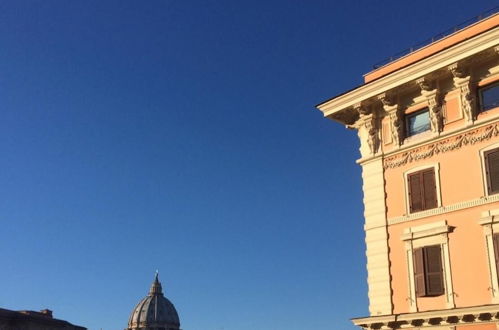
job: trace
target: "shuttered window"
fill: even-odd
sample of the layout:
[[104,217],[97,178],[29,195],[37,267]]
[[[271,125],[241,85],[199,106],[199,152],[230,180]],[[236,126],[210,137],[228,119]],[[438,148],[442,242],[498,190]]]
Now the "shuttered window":
[[436,188],[435,173],[433,168],[409,174],[408,179],[409,204],[411,213],[434,208],[438,205]]
[[485,160],[488,191],[489,194],[494,194],[499,192],[499,149],[495,149],[485,153]]
[[416,290],[416,296],[420,297],[431,296],[436,296],[444,294],[444,286],[443,277],[442,260],[441,249],[440,245],[429,246],[415,249],[413,255],[414,271],[414,275]]

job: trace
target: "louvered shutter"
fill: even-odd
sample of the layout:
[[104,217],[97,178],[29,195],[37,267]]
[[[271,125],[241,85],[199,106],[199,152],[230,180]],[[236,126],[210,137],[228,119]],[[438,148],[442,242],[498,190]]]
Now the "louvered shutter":
[[495,258],[495,262],[498,275],[499,275],[499,234],[494,234],[493,237],[494,254]]
[[488,182],[488,187],[489,193],[494,193],[499,192],[499,149],[487,153],[486,158],[487,172]]
[[426,293],[431,296],[440,295],[444,293],[443,273],[442,264],[442,260],[441,249],[440,245],[435,245],[423,248],[424,254],[425,265],[426,275]]
[[424,206],[423,204],[424,209],[429,209],[437,207],[437,195],[436,190],[435,173],[433,167],[431,170],[427,170],[422,173],[423,189],[423,196]]
[[422,187],[421,172],[417,172],[409,175],[408,177],[409,195],[410,208],[410,212],[415,212],[423,210]]
[[414,275],[416,292],[416,296],[421,297],[426,295],[425,283],[424,264],[424,257],[423,248],[418,248],[413,251],[413,259]]

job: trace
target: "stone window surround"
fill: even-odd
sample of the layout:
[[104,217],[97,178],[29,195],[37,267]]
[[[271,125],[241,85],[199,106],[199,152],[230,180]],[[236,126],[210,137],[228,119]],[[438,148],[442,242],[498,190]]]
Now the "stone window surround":
[[421,247],[440,244],[442,253],[442,260],[444,287],[446,299],[446,308],[454,308],[455,304],[450,263],[450,256],[448,242],[448,234],[453,229],[448,225],[446,220],[442,220],[437,222],[405,228],[401,238],[405,243],[405,248],[407,263],[408,280],[409,284],[407,301],[409,302],[409,308],[410,312],[418,312],[417,299],[422,299],[416,297],[416,292],[414,275],[413,256],[414,249]]
[[499,303],[499,286],[498,273],[499,271],[496,266],[493,242],[493,236],[495,233],[499,233],[499,209],[490,210],[482,212],[481,217],[478,222],[483,228],[484,239],[486,246],[487,258],[487,262],[489,270],[489,275],[490,285],[489,289],[492,294],[492,299],[491,303]]

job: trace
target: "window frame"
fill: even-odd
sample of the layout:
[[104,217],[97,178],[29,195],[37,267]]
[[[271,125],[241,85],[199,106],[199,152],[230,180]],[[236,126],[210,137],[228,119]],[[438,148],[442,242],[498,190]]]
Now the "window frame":
[[499,149],[499,143],[497,143],[487,146],[479,151],[482,171],[483,196],[487,197],[490,196],[494,195],[499,194],[499,190],[496,192],[491,192],[489,188],[490,177],[488,172],[488,168],[487,155],[494,151]]
[[[426,106],[422,108],[405,114],[404,118],[405,132],[405,138],[411,138],[418,135],[431,131],[431,125],[430,110],[428,106]],[[410,134],[409,125],[409,118],[416,116],[419,114],[426,112],[429,113],[428,114],[428,121],[429,125],[427,130],[417,133]]]
[[481,217],[478,222],[483,228],[484,241],[486,250],[487,262],[489,269],[489,275],[491,298],[491,303],[495,304],[499,303],[499,272],[498,265],[495,254],[495,248],[494,235],[499,234],[499,209],[483,211]]
[[499,108],[499,104],[498,106],[487,109],[483,109],[484,104],[483,103],[483,92],[487,90],[495,87],[499,88],[499,81],[495,81],[488,84],[481,86],[479,86],[477,91],[478,93],[479,106],[478,107],[478,113],[481,113],[489,111],[494,109]]
[[[455,308],[455,301],[451,271],[448,233],[451,232],[452,227],[448,225],[446,220],[442,220],[430,223],[405,228],[402,235],[401,240],[405,242],[405,247],[407,264],[408,288],[408,299],[410,312],[418,312],[418,299],[430,299],[444,295],[445,299],[446,308]],[[414,267],[414,249],[433,245],[440,245],[440,248],[442,260],[441,264],[442,268],[443,287],[444,293],[438,296],[426,296],[420,297],[416,296],[416,289]]]
[[[406,204],[406,215],[416,214],[417,213],[430,211],[438,208],[442,206],[441,199],[441,195],[440,176],[439,174],[440,170],[440,166],[439,162],[434,164],[425,165],[413,168],[405,172],[404,173],[405,202]],[[412,212],[411,209],[411,205],[409,181],[409,176],[414,174],[418,172],[422,172],[433,168],[435,180],[435,187],[436,191],[435,192],[437,201],[437,205],[435,207]]]

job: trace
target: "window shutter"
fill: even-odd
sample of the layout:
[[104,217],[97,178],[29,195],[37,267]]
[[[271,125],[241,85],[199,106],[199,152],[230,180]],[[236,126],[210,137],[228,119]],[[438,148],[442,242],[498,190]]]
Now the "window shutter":
[[499,234],[494,234],[493,236],[493,240],[494,252],[496,268],[499,276]]
[[417,172],[409,175],[408,177],[409,195],[410,208],[410,212],[415,212],[423,210],[422,190],[421,179],[421,172]]
[[442,266],[442,258],[440,245],[436,245],[434,246],[429,246],[424,248],[424,255],[426,275],[426,281],[427,295],[433,296],[436,295],[440,295],[444,293],[443,273]]
[[425,283],[424,264],[424,259],[423,248],[418,248],[413,251],[413,260],[414,274],[416,293],[416,297],[421,297],[426,295]]
[[437,201],[436,185],[435,178],[435,173],[433,169],[422,172],[422,177],[423,184],[424,190],[423,188],[424,194],[424,209],[429,209],[437,207],[438,202]]
[[489,193],[492,193],[499,192],[499,149],[494,150],[494,151],[487,153],[486,157],[487,159],[486,164],[487,162],[487,166],[489,189]]

